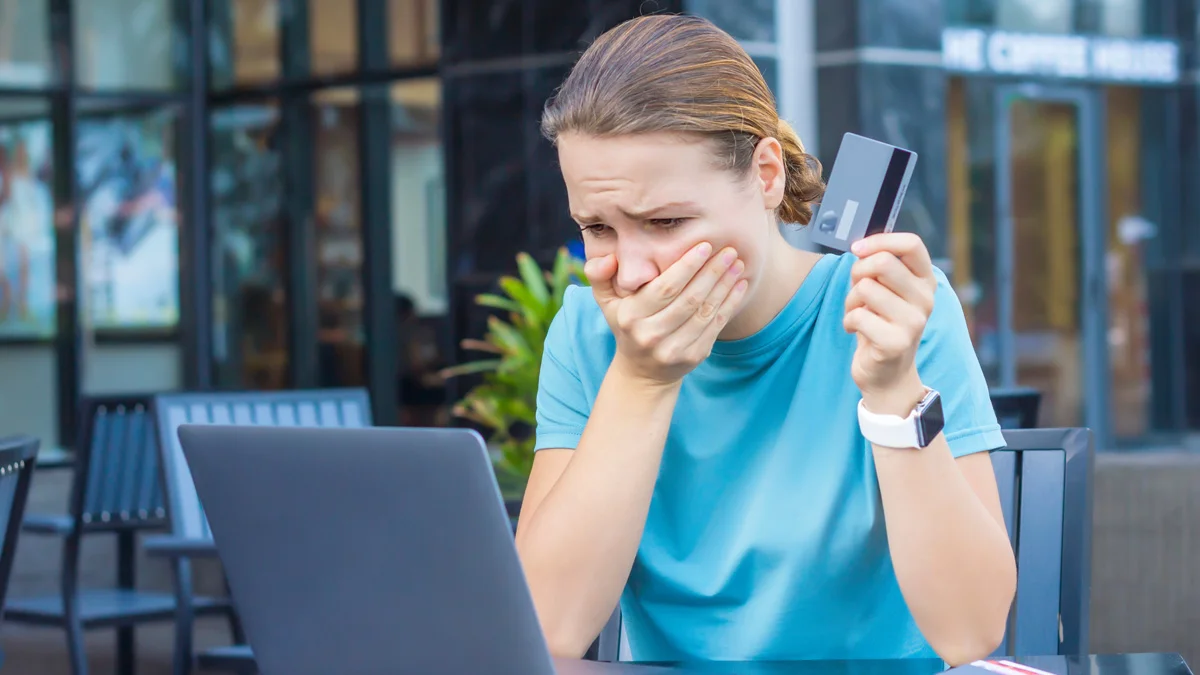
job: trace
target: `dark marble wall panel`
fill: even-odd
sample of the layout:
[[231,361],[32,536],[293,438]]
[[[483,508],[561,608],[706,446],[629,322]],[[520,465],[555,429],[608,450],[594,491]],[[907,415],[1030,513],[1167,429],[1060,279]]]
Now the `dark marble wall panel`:
[[859,43],[858,1],[850,0],[815,0],[816,26],[816,48],[818,52],[854,49]]
[[558,248],[579,237],[578,227],[570,217],[567,194],[558,163],[557,153],[551,142],[541,135],[539,125],[544,103],[567,75],[568,67],[553,67],[526,72],[529,111],[525,136],[530,195],[528,211],[529,221],[529,252],[544,263],[549,263]]
[[843,136],[846,132],[858,132],[861,106],[859,80],[860,76],[860,66],[855,65],[819,68],[817,76],[818,149],[818,158],[824,169],[826,179],[831,169]]
[[870,0],[861,4],[858,14],[860,46],[929,50],[940,50],[941,32],[945,0]]
[[896,226],[898,230],[915,232],[921,235],[934,258],[946,255],[946,122],[945,103],[947,88],[944,72],[938,69],[868,64],[860,67],[861,106],[860,111],[860,134],[918,152],[919,158]]
[[444,63],[451,64],[518,56],[523,52],[525,42],[523,4],[525,0],[442,0],[441,5],[442,54]]
[[568,2],[561,0],[524,0],[528,36],[527,51],[537,54],[547,53],[581,51],[602,33],[631,18],[671,10],[678,5],[677,0],[575,0]]
[[448,176],[448,225],[451,229],[451,256],[448,273],[454,279],[480,271],[497,272],[509,269],[522,241],[512,233],[524,227],[527,220],[527,181],[523,137],[526,120],[520,73],[489,73],[445,78],[444,86],[452,91],[447,100],[451,105],[447,113],[447,151],[454,153],[447,161],[454,175]]

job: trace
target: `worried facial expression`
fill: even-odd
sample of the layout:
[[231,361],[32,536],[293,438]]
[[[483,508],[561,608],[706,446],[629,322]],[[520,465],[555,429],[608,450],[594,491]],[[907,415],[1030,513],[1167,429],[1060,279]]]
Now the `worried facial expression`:
[[606,137],[569,133],[558,138],[559,159],[568,194],[571,214],[580,227],[588,259],[614,254],[619,265],[613,287],[621,298],[634,293],[680,259],[695,244],[706,241],[712,245],[714,254],[727,246],[735,248],[745,266],[745,276],[753,289],[776,227],[775,212],[784,195],[785,174],[779,142],[770,138],[759,141],[748,175],[738,175],[720,165],[711,141],[671,134],[646,134]]

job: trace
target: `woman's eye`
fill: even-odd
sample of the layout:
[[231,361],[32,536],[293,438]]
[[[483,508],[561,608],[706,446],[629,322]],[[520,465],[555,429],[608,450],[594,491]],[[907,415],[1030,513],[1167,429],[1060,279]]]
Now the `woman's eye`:
[[655,219],[651,219],[647,222],[653,226],[667,229],[671,229],[677,227],[682,224],[688,219],[685,218],[659,218]]
[[581,231],[597,237],[606,235],[609,230],[608,226],[604,224],[591,224],[582,227]]

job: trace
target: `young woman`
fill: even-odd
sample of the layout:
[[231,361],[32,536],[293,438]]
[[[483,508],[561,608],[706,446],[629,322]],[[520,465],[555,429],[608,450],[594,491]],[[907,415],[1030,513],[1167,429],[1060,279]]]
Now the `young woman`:
[[1015,565],[987,452],[1004,444],[957,298],[918,237],[898,232],[861,240],[850,255],[820,255],[787,245],[779,223],[807,223],[824,188],[817,168],[789,126],[778,118],[773,97],[753,62],[732,38],[700,18],[661,15],[634,19],[601,36],[583,55],[544,114],[543,130],[556,144],[573,216],[583,231],[590,287],[572,287],[546,341],[537,407],[537,452],[517,532],[517,545],[547,639],[556,655],[581,656],[620,601],[630,650],[637,660],[770,660],[939,656],[954,665],[988,655],[1001,641],[1015,586]]

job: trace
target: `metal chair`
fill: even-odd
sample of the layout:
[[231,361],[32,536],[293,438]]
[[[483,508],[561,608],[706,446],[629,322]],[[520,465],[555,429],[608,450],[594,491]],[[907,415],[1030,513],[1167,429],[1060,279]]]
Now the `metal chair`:
[[[31,436],[19,435],[0,438],[0,526],[4,527],[0,541],[0,608],[4,607],[27,501],[32,476],[35,470],[39,441]],[[0,651],[0,664],[4,654]]]
[[[1084,658],[1088,653],[1089,614],[1091,581],[1092,487],[1094,448],[1091,431],[1080,428],[1004,430],[1007,447],[991,452],[1006,525],[1016,554],[1018,569],[1017,590],[1004,641],[993,655],[1024,656],[1064,655]],[[600,661],[614,661],[630,659],[618,607],[589,651],[590,657]]]
[[1041,399],[1041,392],[1035,388],[1027,387],[1012,387],[1008,388],[995,388],[990,391],[990,396],[994,411],[1003,429],[1032,429],[1038,427],[1038,418]]
[[[59,594],[10,600],[5,617],[11,622],[62,628],[66,633],[72,671],[77,675],[88,672],[83,632],[95,628],[117,628],[116,673],[134,673],[135,625],[173,620],[176,611],[173,593],[136,590],[136,544],[138,533],[165,529],[167,522],[158,475],[158,454],[148,396],[89,397],[82,401],[80,422],[81,438],[75,453],[74,476],[66,515],[34,514],[25,516],[22,528],[26,533],[64,537]],[[80,589],[80,554],[83,537],[95,534],[115,534],[118,566],[115,588]],[[195,604],[203,612],[229,611],[228,601],[200,597]]]
[[[191,558],[218,558],[206,518],[178,439],[177,430],[181,424],[218,424],[328,427],[362,427],[371,425],[370,399],[364,389],[321,389],[265,392],[217,392],[162,394],[155,397],[153,406],[157,423],[163,480],[171,529],[171,536],[147,538],[145,548],[149,554],[170,558],[176,585],[176,638],[174,672],[178,675],[189,673],[193,664],[193,630]],[[234,641],[238,644],[206,650],[194,656],[195,664],[203,669],[243,673],[257,673],[252,652],[241,634],[240,625],[234,628]]]

